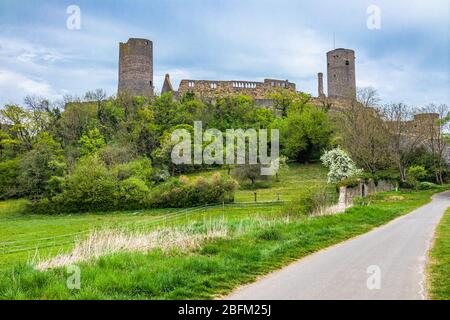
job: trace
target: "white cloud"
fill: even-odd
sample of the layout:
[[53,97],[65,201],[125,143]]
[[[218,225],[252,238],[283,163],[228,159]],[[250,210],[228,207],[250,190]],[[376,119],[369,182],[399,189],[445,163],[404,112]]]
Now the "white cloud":
[[32,79],[23,74],[2,70],[0,70],[0,92],[2,92],[0,99],[0,103],[4,104],[7,103],[16,103],[20,101],[27,95],[34,95],[43,96],[47,97],[51,99],[56,99],[60,97],[55,92],[51,86],[51,85],[41,79]]

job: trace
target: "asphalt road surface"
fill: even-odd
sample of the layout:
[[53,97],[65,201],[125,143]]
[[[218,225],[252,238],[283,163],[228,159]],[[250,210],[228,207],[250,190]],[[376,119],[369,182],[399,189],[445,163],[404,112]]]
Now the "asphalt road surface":
[[396,219],[385,225],[360,236],[306,257],[280,270],[270,274],[255,283],[240,288],[224,299],[253,300],[325,299],[426,299],[425,275],[424,271],[427,260],[427,254],[433,240],[435,228],[446,210],[450,205],[450,192],[445,192],[434,196],[432,202],[415,210],[409,214]]

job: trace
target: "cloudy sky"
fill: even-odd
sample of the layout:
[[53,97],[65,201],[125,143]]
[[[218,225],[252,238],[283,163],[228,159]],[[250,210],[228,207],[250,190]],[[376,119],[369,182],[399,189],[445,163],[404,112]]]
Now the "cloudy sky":
[[[110,94],[115,94],[117,86],[118,44],[132,37],[150,38],[154,43],[154,70],[156,88],[160,90],[165,72],[170,74],[176,88],[181,79],[206,79],[261,80],[265,78],[289,79],[297,84],[298,90],[316,94],[316,72],[326,72],[326,52],[333,49],[333,33],[337,46],[356,50],[357,86],[373,86],[378,90],[384,102],[401,101],[417,106],[432,102],[450,104],[450,68],[450,6],[448,0],[342,0],[338,1],[274,0],[76,0],[67,1],[0,0],[0,105],[7,103],[21,103],[26,95],[39,95],[57,99],[64,94],[80,95],[89,90],[103,88]],[[81,25],[79,30],[67,29],[67,7],[77,5],[81,11]],[[381,11],[381,29],[369,29],[366,24],[371,15],[366,12],[371,5],[376,5]]]

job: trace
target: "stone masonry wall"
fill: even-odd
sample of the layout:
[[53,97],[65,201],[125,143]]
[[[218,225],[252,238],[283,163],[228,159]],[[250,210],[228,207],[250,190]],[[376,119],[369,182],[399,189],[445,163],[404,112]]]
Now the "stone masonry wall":
[[202,80],[182,80],[179,87],[178,92],[181,95],[188,92],[192,92],[201,97],[212,97],[223,96],[233,94],[243,94],[248,95],[256,99],[266,99],[269,94],[273,92],[275,88],[283,88],[294,91],[296,90],[295,84],[285,80],[265,79],[264,82],[240,81],[224,81]]
[[355,63],[355,52],[352,50],[339,48],[341,49],[336,49],[327,53],[327,72],[328,94],[328,98],[339,98],[356,99],[356,86]]
[[119,75],[118,94],[127,93],[136,96],[153,96],[154,89],[153,78],[153,44],[150,40],[142,39],[136,39],[132,38],[126,43],[120,43],[119,62]]

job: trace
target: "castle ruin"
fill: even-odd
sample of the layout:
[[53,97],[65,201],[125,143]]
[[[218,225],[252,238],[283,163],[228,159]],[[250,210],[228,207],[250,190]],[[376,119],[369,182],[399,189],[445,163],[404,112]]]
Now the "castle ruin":
[[[161,93],[171,92],[177,97],[190,92],[201,98],[211,99],[232,94],[244,94],[253,98],[258,105],[272,106],[272,101],[269,96],[278,88],[296,92],[296,84],[287,80],[265,79],[261,82],[255,81],[231,80],[201,80],[185,79],[181,80],[178,90],[175,90],[170,80],[170,75],[166,74]],[[153,74],[153,44],[151,40],[130,38],[127,43],[120,43],[119,68],[119,77],[118,94],[126,93],[136,96],[143,96],[152,97],[154,93]],[[328,98],[324,91],[324,78],[323,73],[318,73],[318,92],[317,97],[313,97],[311,101],[316,104],[340,107],[356,99],[355,52],[349,49],[338,48],[327,53],[327,78]]]
[[177,93],[182,95],[188,92],[192,92],[200,97],[209,98],[213,98],[217,96],[223,96],[233,94],[244,94],[250,96],[256,100],[260,100],[267,99],[268,95],[273,92],[275,88],[281,88],[293,91],[296,91],[296,85],[286,80],[266,79],[262,82],[246,81],[232,80],[228,81],[208,80],[182,80]]
[[327,53],[327,71],[328,93],[328,97],[334,99],[356,99],[356,87],[355,64],[355,53],[353,50],[340,48],[331,51]]
[[135,96],[145,96],[149,97],[153,96],[154,91],[153,76],[153,45],[152,41],[145,39],[130,38],[127,43],[120,43],[119,58],[119,71],[118,94],[126,93]]

